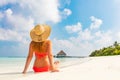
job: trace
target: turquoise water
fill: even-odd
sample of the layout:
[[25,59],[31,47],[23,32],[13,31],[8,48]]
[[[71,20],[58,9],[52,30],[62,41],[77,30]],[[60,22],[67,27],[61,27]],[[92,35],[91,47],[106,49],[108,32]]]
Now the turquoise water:
[[[11,64],[18,63],[22,63],[26,61],[26,58],[17,58],[19,57],[15,58],[16,57],[12,58],[14,57],[11,58],[7,57],[0,57],[0,64]],[[54,58],[55,62],[57,60],[63,63],[66,62],[78,60],[80,58]],[[34,59],[34,57],[32,60],[33,63]]]
[[25,61],[27,59],[25,58],[4,58],[6,57],[2,58],[1,56],[0,60],[0,64],[9,64],[13,63],[11,64],[16,63],[21,63]]
[[[16,62],[20,63],[21,61],[21,63],[27,60],[25,59],[27,58],[23,58],[19,57],[21,58],[16,57],[18,58],[13,57],[15,58],[11,57],[13,58],[5,57],[0,57],[0,64],[3,63],[16,63]],[[61,62],[76,61],[75,60],[81,59],[79,58],[54,58],[55,62],[57,60]],[[33,59],[34,61],[34,58]]]
[[[11,58],[7,57],[0,57],[0,67],[4,67],[17,66],[24,66],[25,64],[26,58],[25,57],[23,58],[19,57],[21,58],[17,57],[12,58],[14,57]],[[66,67],[73,65],[78,65],[76,64],[81,63],[86,61],[89,59],[83,58],[54,58],[56,62],[57,59],[60,63],[61,67],[61,68]],[[31,64],[30,64],[32,67],[34,60],[34,59],[33,57]]]
[[[15,58],[16,57],[12,58],[14,57],[10,58],[0,57],[0,68],[1,66],[0,70],[0,74],[3,74],[1,75],[5,74],[6,75],[5,73],[10,74],[17,74],[15,73],[20,74],[21,74],[24,68],[26,60],[26,58],[17,58],[19,57]],[[89,60],[89,58],[55,58],[56,61],[57,59],[60,63],[59,67],[60,67],[61,70],[65,68],[71,67],[75,65],[78,65]],[[32,61],[29,66],[28,69],[27,73],[28,71],[30,74],[33,73],[33,68],[32,70],[33,66],[34,60],[33,58]]]

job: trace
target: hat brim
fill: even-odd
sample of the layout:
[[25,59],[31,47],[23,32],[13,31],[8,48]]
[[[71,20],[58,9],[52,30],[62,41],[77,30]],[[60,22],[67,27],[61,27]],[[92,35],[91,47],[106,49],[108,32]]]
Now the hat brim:
[[38,42],[42,42],[46,40],[47,40],[48,36],[49,37],[51,30],[50,26],[46,25],[43,25],[45,30],[41,35],[37,35],[35,34],[35,30],[33,28],[30,33],[30,38],[31,36],[32,41]]

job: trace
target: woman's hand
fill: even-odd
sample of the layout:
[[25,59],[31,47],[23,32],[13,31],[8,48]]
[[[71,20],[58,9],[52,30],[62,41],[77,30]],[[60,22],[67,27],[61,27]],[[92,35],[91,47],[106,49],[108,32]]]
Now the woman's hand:
[[25,74],[26,74],[26,73],[25,69],[22,73]]
[[51,70],[50,68],[51,72],[59,72],[59,69],[55,68],[51,68]]

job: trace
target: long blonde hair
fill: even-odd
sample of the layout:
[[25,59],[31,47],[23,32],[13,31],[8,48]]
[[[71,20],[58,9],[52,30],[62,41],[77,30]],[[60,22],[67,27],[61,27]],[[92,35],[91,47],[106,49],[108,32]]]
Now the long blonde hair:
[[36,42],[32,41],[32,47],[34,51],[39,52],[46,52],[47,51],[46,48],[47,46],[45,41],[41,42]]

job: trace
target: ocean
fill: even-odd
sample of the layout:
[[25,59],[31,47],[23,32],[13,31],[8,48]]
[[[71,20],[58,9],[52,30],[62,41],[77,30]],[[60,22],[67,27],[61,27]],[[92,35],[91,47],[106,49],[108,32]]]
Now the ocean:
[[[0,57],[0,68],[1,66],[0,72],[1,70],[4,71],[7,69],[8,71],[6,72],[12,72],[19,69],[21,71],[21,73],[24,68],[25,62],[26,62],[26,58],[24,57]],[[64,68],[69,67],[75,65],[79,64],[77,63],[82,63],[87,61],[90,59],[88,58],[54,58],[56,62],[57,59],[60,63],[60,68]],[[34,58],[33,58],[28,69],[28,71],[32,71],[33,64],[34,62]]]

